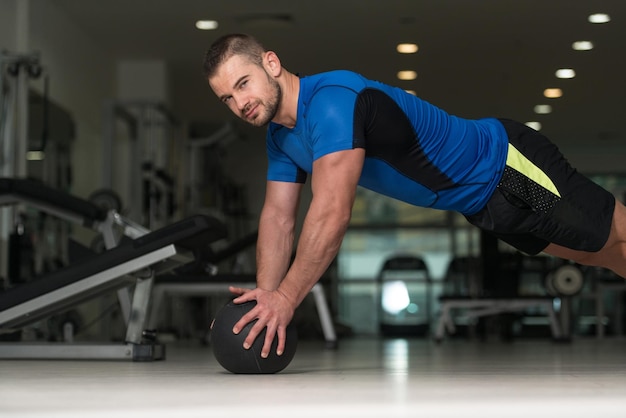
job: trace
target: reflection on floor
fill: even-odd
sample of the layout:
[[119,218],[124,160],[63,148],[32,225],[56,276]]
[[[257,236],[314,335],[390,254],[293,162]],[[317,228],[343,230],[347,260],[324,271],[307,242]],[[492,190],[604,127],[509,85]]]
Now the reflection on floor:
[[295,358],[287,369],[277,375],[233,375],[226,372],[216,363],[209,348],[196,343],[177,343],[168,345],[167,360],[149,363],[66,361],[0,361],[0,416],[5,417],[252,417],[425,417],[429,418],[444,417],[622,417],[626,416],[626,339],[577,339],[568,345],[542,340],[522,340],[511,343],[448,340],[439,345],[424,339],[405,340],[356,338],[341,340],[338,350],[325,350],[321,341],[301,341]]

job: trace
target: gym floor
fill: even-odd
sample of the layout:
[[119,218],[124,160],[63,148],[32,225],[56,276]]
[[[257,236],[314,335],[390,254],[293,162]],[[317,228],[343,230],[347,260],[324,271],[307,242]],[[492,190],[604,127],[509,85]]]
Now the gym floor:
[[296,355],[287,369],[276,375],[233,375],[226,372],[216,363],[209,348],[198,343],[171,343],[167,345],[167,360],[147,363],[99,361],[0,361],[0,416],[5,417],[211,417],[414,417],[580,417],[626,417],[626,339],[610,338],[605,339],[583,338],[564,344],[538,339],[509,342],[454,339],[437,344],[425,339],[392,339],[354,338],[341,340],[338,350],[328,350],[318,341],[300,341]]

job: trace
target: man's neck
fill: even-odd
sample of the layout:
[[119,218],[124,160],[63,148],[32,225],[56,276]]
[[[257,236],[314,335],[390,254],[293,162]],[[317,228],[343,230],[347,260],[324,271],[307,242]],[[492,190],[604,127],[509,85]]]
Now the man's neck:
[[282,91],[282,101],[279,108],[279,111],[273,121],[274,122],[289,128],[295,127],[297,119],[299,90],[300,90],[300,80],[298,76],[287,71],[284,72],[284,80],[280,84]]

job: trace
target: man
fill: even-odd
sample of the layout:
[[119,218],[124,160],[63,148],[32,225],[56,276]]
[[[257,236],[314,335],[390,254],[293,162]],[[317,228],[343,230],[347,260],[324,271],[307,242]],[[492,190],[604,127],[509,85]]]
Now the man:
[[[262,355],[267,357],[273,337],[278,334],[278,355],[284,350],[285,330],[296,309],[336,256],[349,223],[357,184],[414,205],[461,212],[473,224],[488,231],[522,251],[531,254],[542,252],[584,264],[605,267],[626,278],[626,208],[609,193],[578,173],[566,161],[555,146],[537,132],[515,121],[494,119],[468,120],[456,117],[402,90],[370,80],[350,71],[335,71],[301,78],[285,70],[275,52],[267,50],[254,38],[241,33],[219,38],[207,52],[204,63],[205,76],[215,94],[239,117],[255,126],[268,127],[267,138],[268,167],[266,196],[260,218],[257,248],[257,289],[231,288],[237,303],[256,300],[258,305],[236,324],[233,331],[237,334],[248,322],[258,319],[245,340],[244,347],[249,347],[259,333],[267,327]],[[299,196],[307,175],[311,175],[312,200],[303,223],[295,258],[290,266]]]

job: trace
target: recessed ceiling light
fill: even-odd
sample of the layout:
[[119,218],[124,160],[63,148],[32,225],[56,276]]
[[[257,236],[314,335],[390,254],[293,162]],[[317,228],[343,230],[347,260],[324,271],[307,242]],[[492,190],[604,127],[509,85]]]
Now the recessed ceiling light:
[[541,123],[536,121],[528,121],[530,122],[526,122],[525,125],[537,131],[541,130]]
[[404,71],[399,71],[397,74],[397,78],[401,80],[413,80],[417,78],[417,74],[415,71],[411,70],[402,70]]
[[557,78],[566,79],[570,79],[575,77],[575,71],[572,69],[563,68],[565,69],[558,69],[556,72],[556,76]]
[[397,45],[397,52],[405,54],[409,54],[416,53],[419,49],[417,44],[409,43],[401,43]]
[[406,92],[415,96],[417,96],[417,94],[415,90],[405,90]]
[[558,98],[562,96],[562,90],[559,88],[548,88],[544,90],[544,96],[547,98]]
[[593,14],[588,17],[588,21],[591,23],[601,24],[602,23],[606,23],[610,21],[610,17],[608,14],[602,13],[595,13],[597,14]]
[[549,105],[536,105],[534,108],[535,113],[540,114],[548,114],[552,112],[552,107]]
[[585,51],[593,49],[594,47],[593,43],[590,41],[577,41],[572,44],[572,48],[575,50],[581,51]]
[[204,30],[212,30],[217,29],[218,26],[218,22],[214,20],[198,20],[195,25],[197,29]]

